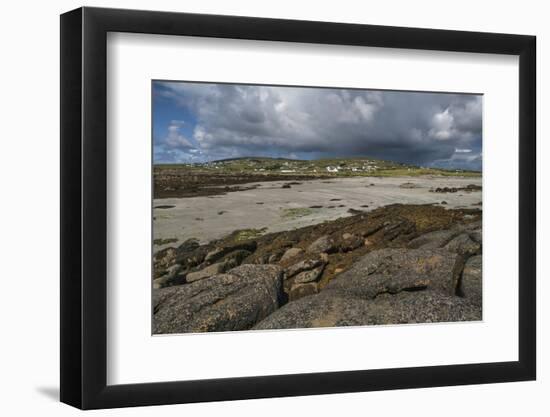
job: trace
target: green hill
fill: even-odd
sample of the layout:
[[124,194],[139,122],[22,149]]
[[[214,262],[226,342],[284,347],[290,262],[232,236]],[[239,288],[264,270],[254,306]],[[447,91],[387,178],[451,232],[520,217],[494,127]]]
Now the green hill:
[[197,172],[210,172],[234,174],[238,173],[245,174],[260,174],[328,176],[344,177],[349,176],[408,176],[431,175],[454,176],[480,176],[482,172],[459,170],[450,170],[435,168],[429,168],[395,162],[363,157],[345,158],[332,158],[312,160],[300,160],[281,158],[257,157],[252,156],[226,159],[194,164],[170,164],[156,165],[155,168],[183,168]]

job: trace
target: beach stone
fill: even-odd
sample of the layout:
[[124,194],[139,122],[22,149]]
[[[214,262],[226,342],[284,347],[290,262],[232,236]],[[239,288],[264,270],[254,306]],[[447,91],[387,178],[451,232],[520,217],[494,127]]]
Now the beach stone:
[[306,252],[313,253],[323,253],[321,252],[329,253],[336,252],[337,248],[332,238],[328,236],[322,236],[309,245]]
[[304,251],[303,249],[299,248],[290,248],[284,253],[280,260],[282,262],[284,262],[297,256],[303,253]]
[[232,267],[240,265],[246,258],[252,254],[249,250],[239,249],[229,253],[222,258],[221,261],[225,262],[228,266]]
[[214,261],[223,257],[225,253],[223,248],[215,248],[207,253],[203,261],[210,262]]
[[180,284],[184,282],[184,278],[177,280],[175,279],[180,276],[177,274],[181,271],[182,267],[178,264],[174,264],[166,270],[166,273],[162,276],[158,278],[153,280],[153,288],[156,289],[165,287],[171,285],[175,285]]
[[188,253],[193,251],[199,247],[200,246],[199,241],[195,238],[191,238],[186,240],[177,247],[178,254],[179,253]]
[[347,233],[342,236],[342,240],[340,244],[340,250],[343,252],[348,252],[356,249],[362,246],[364,242],[363,238],[361,236],[348,233]]
[[420,187],[416,184],[411,182],[407,182],[399,185],[400,188],[407,189],[411,189],[418,188]]
[[318,284],[314,282],[308,282],[306,283],[301,283],[292,285],[288,295],[289,297],[289,301],[295,301],[299,299],[310,295],[317,294],[319,290]]
[[176,262],[184,266],[184,267],[191,268],[203,262],[205,256],[207,252],[212,248],[207,245],[201,247],[197,239],[192,238],[186,240],[176,248]]
[[454,238],[448,243],[445,245],[445,249],[454,252],[464,255],[473,255],[479,252],[481,248],[479,243],[473,241],[467,233],[462,233]]
[[460,233],[459,231],[455,230],[440,230],[438,231],[430,232],[422,235],[410,241],[408,245],[409,248],[418,249],[418,248],[429,249],[433,249],[440,248],[444,246]]
[[155,269],[163,269],[167,268],[176,261],[177,250],[172,247],[168,247],[157,252],[153,257],[153,264],[155,265]]
[[482,230],[480,229],[476,230],[474,230],[469,232],[469,235],[472,240],[477,243],[482,244]]
[[188,284],[159,289],[153,292],[153,334],[247,330],[272,313],[279,307],[282,299],[282,269],[275,265],[255,265],[245,264],[232,269],[229,273],[215,275],[206,280],[201,280]]
[[246,241],[239,243],[235,244],[216,248],[207,253],[204,259],[205,262],[215,262],[223,257],[229,253],[239,250],[245,250],[250,252],[254,252],[257,247],[256,241]]
[[226,262],[219,262],[208,266],[200,270],[188,273],[186,276],[186,281],[189,283],[207,278],[219,273],[224,272],[226,266]]
[[320,266],[308,271],[304,271],[296,275],[294,279],[294,283],[297,284],[302,284],[317,281],[320,277],[323,271],[324,267],[324,265]]
[[286,279],[290,278],[304,271],[308,271],[318,267],[325,264],[321,259],[308,259],[299,262],[291,266],[286,269]]

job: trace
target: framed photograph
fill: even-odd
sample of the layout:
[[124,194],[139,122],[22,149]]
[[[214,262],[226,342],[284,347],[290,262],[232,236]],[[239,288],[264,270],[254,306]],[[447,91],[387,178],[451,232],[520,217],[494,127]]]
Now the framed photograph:
[[88,409],[534,380],[536,376],[536,336],[535,37],[531,36],[242,17],[92,8],[83,8],[61,15],[61,402]]

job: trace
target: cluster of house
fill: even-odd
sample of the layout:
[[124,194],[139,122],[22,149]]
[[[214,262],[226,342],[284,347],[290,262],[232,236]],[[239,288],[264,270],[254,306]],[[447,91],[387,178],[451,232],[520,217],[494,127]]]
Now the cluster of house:
[[375,164],[374,166],[368,165],[364,165],[361,167],[356,167],[346,168],[339,166],[327,166],[326,169],[327,172],[336,173],[343,170],[350,170],[353,172],[361,172],[368,171],[366,172],[373,171],[379,168]]
[[[376,165],[371,165],[367,163],[371,161],[361,161],[364,162],[361,166],[350,166],[332,165],[324,167],[317,167],[313,165],[305,164],[301,164],[297,166],[292,162],[284,161],[278,169],[280,173],[294,173],[300,171],[305,171],[318,172],[318,168],[321,172],[325,171],[329,173],[337,173],[342,171],[361,172],[370,172],[375,171],[380,168]],[[207,167],[219,169],[221,164],[222,166],[225,161],[213,161],[205,164]],[[252,169],[257,172],[262,172],[267,170],[264,168],[256,167]],[[252,168],[257,164],[257,161],[251,161],[246,164]]]

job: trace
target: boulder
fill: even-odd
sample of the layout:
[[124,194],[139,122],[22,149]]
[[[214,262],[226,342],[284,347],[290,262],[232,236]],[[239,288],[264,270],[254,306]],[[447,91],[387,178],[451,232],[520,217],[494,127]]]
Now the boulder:
[[181,244],[177,247],[178,254],[179,253],[188,253],[193,251],[199,247],[200,246],[198,240],[195,238],[191,238],[186,240]]
[[477,229],[477,230],[470,231],[469,234],[470,238],[477,243],[481,244],[482,242],[482,231],[481,229]]
[[470,237],[473,241],[477,243],[482,244],[482,224],[481,220],[479,220],[465,225],[460,228],[465,231]]
[[320,259],[308,259],[299,262],[291,266],[286,269],[286,279],[290,278],[304,271],[309,271],[322,265],[325,263]]
[[244,330],[250,329],[257,323],[272,313],[279,307],[282,297],[282,269],[275,265],[256,265],[244,264],[233,269],[228,273],[215,275],[206,280],[201,280],[188,284],[160,289],[153,292],[153,330],[154,334]]
[[176,249],[172,247],[167,248],[163,249],[154,254],[153,259],[153,263],[156,270],[162,270],[167,268],[175,262],[177,253]]
[[282,254],[278,252],[269,256],[268,259],[267,263],[272,264],[277,263],[280,259],[282,255]]
[[464,263],[463,257],[458,254],[451,253],[443,249],[380,249],[369,253],[356,262],[346,271],[340,274],[328,284],[326,288],[336,290],[359,297],[372,299],[383,293],[395,294],[404,291],[410,291],[428,289],[451,295],[456,294],[456,289]]
[[369,325],[411,323],[442,322],[481,320],[481,307],[472,302],[466,297],[456,296],[456,289],[464,264],[464,259],[462,255],[439,248],[437,249],[382,249],[371,252],[362,257],[347,270],[334,277],[323,290],[316,294],[306,294],[306,288],[296,287],[296,294],[288,297],[293,301],[285,305],[255,326],[256,329],[272,329]]
[[336,291],[326,289],[315,295],[306,296],[285,305],[256,325],[253,329],[278,329],[324,327],[417,323],[470,321],[481,319],[481,309],[473,305],[463,298],[455,296],[447,296],[434,291],[404,292],[395,295],[385,294],[372,300],[346,296]]
[[448,243],[443,247],[452,252],[453,252],[468,256],[473,255],[479,252],[481,248],[479,243],[473,241],[467,233],[462,233],[454,238]]
[[338,249],[333,239],[329,236],[326,235],[319,238],[309,245],[306,252],[313,253],[323,253],[321,252],[330,253],[334,252]]
[[480,255],[469,257],[466,263],[462,275],[459,291],[461,295],[477,306],[482,307],[482,256]]
[[297,284],[303,284],[313,282],[318,280],[322,274],[324,268],[323,264],[311,270],[307,271],[299,272],[294,279],[294,283]]
[[469,231],[480,230],[481,230],[482,226],[482,221],[483,220],[479,219],[463,225],[459,226],[461,230]]
[[221,258],[227,253],[229,253],[223,248],[215,248],[207,253],[205,256],[204,261],[207,262],[213,262]]
[[383,225],[385,224],[376,222],[374,223],[369,225],[363,228],[360,232],[361,236],[364,238],[374,234],[380,230],[385,226]]
[[340,250],[343,252],[348,252],[356,249],[360,247],[364,244],[364,240],[361,236],[353,234],[347,233],[346,233],[342,236],[342,240],[340,244]]
[[210,263],[215,262],[230,253],[239,250],[245,250],[250,252],[254,252],[257,247],[257,243],[254,241],[247,241],[243,242],[230,245],[216,248],[208,252],[203,260]]
[[186,282],[190,283],[193,282],[204,279],[225,271],[226,269],[226,262],[219,262],[214,264],[213,264],[202,269],[197,271],[191,272],[186,275]]
[[166,270],[165,274],[158,278],[153,280],[153,288],[156,289],[165,287],[171,285],[176,285],[184,283],[184,277],[179,278],[181,276],[177,274],[181,271],[181,265],[177,264],[174,264]]
[[383,240],[387,241],[391,241],[395,239],[403,238],[403,237],[415,232],[416,228],[414,222],[404,219],[391,222],[385,222],[384,227],[381,229],[382,233]]
[[177,253],[176,262],[182,265],[187,268],[192,268],[196,266],[201,264],[204,260],[206,255],[212,248],[208,245],[204,245],[190,251],[182,251]]
[[269,262],[270,255],[268,254],[264,254],[259,256],[258,256],[254,259],[253,263],[258,264],[268,264]]
[[303,249],[299,248],[290,248],[284,253],[280,260],[282,262],[284,262],[297,256],[303,253],[304,252]]
[[170,286],[170,282],[171,278],[166,274],[162,276],[153,280],[153,289],[158,289]]
[[439,230],[424,234],[410,241],[408,245],[409,248],[418,249],[418,248],[429,249],[433,249],[440,248],[444,246],[460,233],[459,231],[455,230]]
[[237,266],[241,264],[246,258],[252,254],[249,250],[239,249],[229,253],[220,260],[224,262],[228,265],[232,265],[231,267]]
[[290,301],[295,301],[299,299],[310,295],[317,294],[319,291],[318,283],[314,282],[309,282],[305,283],[300,283],[292,285],[288,295]]

